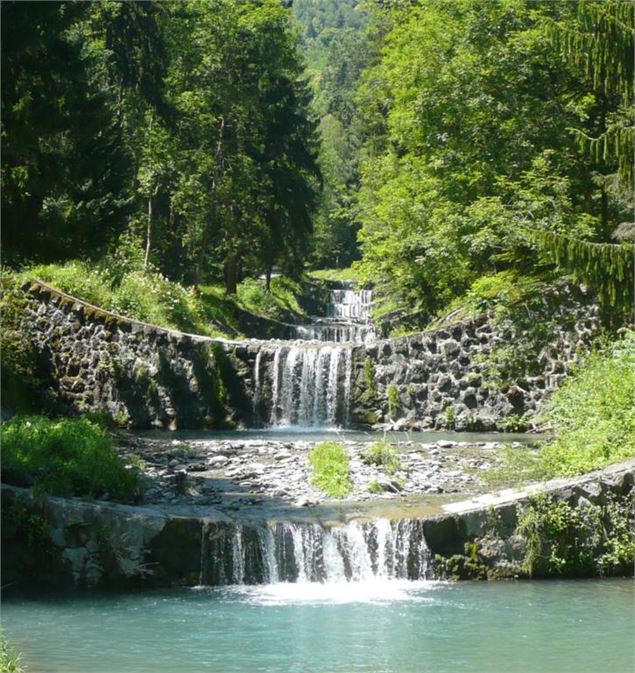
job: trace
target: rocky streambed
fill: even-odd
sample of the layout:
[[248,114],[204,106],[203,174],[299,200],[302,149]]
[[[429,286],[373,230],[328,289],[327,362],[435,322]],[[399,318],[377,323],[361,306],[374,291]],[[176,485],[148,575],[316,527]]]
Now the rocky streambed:
[[[145,484],[144,500],[146,504],[171,504],[236,508],[247,505],[261,505],[265,499],[275,499],[286,506],[305,507],[324,503],[329,499],[311,483],[312,472],[308,456],[316,441],[289,441],[258,439],[251,440],[203,439],[187,440],[126,435],[121,441],[118,450],[131,469],[137,469],[142,473]],[[343,502],[381,501],[428,495],[465,496],[481,493],[489,487],[483,476],[501,463],[502,442],[465,442],[441,440],[428,443],[405,441],[391,443],[399,458],[398,468],[391,471],[369,463],[365,455],[372,443],[355,441],[342,441],[349,455],[353,490]]]

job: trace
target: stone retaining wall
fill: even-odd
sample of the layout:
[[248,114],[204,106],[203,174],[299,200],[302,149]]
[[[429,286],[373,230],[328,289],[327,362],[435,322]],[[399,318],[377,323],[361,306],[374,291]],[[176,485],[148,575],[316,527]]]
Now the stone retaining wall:
[[249,370],[232,356],[237,342],[218,340],[165,329],[128,319],[87,304],[41,282],[36,282],[29,289],[23,329],[36,344],[49,380],[62,404],[78,412],[104,411],[121,423],[141,427],[224,427],[242,421],[249,422],[251,410],[248,391],[242,383]]
[[[82,302],[43,283],[35,281],[29,289],[23,330],[36,345],[56,396],[75,411],[104,411],[120,422],[137,427],[228,427],[258,425],[259,416],[254,409],[254,372],[257,355],[264,346],[272,359],[272,342],[219,340],[177,332],[130,320]],[[377,425],[399,429],[443,428],[466,429],[508,429],[514,422],[526,427],[539,412],[548,396],[563,380],[567,371],[601,328],[596,308],[575,303],[560,314],[540,353],[535,354],[535,372],[508,382],[491,377],[491,359],[496,350],[513,342],[519,335],[482,317],[446,328],[365,345],[342,345],[352,350],[352,386],[350,408],[345,415],[353,426]],[[304,346],[287,342],[286,348]]]
[[[540,413],[548,397],[564,380],[570,368],[587,349],[601,328],[597,306],[578,303],[569,296],[569,301],[554,310],[539,352],[513,354],[521,371],[505,372],[504,367],[497,364],[510,346],[517,345],[524,335],[517,333],[511,325],[497,324],[485,316],[447,327],[410,336],[383,340],[362,347],[356,351],[356,368],[352,419],[359,424],[382,422],[395,429],[443,428],[461,430],[526,429]],[[536,315],[535,321],[544,320],[544,316]]]

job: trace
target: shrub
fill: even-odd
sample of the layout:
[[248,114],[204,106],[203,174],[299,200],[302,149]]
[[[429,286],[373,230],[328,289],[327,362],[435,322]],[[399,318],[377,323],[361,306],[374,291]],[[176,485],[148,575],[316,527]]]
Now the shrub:
[[26,304],[24,291],[20,289],[18,280],[15,274],[2,272],[2,291],[0,306],[2,321],[0,332],[0,347],[1,351],[0,366],[0,379],[1,397],[3,406],[15,413],[28,413],[48,404],[45,394],[45,382],[39,366],[39,358],[35,346],[27,337],[21,327]]
[[129,502],[137,499],[140,491],[139,479],[135,472],[127,470],[114,451],[111,437],[95,423],[84,418],[54,420],[41,416],[23,416],[10,419],[1,429],[3,479],[9,483],[30,487],[53,495],[98,498],[107,496],[112,499]]
[[401,462],[395,447],[386,442],[377,442],[362,453],[362,459],[369,465],[383,468],[387,474],[392,475],[401,468]]
[[548,404],[543,419],[553,427],[553,437],[540,444],[537,453],[525,449],[507,449],[503,457],[503,465],[485,476],[490,484],[517,482],[536,479],[547,479],[559,476],[573,476],[601,468],[635,455],[635,332],[627,331],[621,339],[594,352],[577,368],[554,394]]
[[344,445],[336,442],[324,442],[314,446],[309,455],[309,461],[313,469],[312,483],[330,497],[341,498],[349,494],[353,488],[350,478],[349,459],[348,454]]

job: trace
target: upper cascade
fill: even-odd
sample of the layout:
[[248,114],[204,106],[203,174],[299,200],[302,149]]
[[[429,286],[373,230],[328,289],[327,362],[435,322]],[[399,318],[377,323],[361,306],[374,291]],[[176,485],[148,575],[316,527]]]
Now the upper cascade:
[[375,331],[370,319],[373,299],[372,290],[364,289],[355,291],[353,282],[340,282],[338,287],[330,290],[326,311],[326,316],[314,316],[309,325],[300,325],[295,327],[295,337],[297,340],[366,343],[375,339]]

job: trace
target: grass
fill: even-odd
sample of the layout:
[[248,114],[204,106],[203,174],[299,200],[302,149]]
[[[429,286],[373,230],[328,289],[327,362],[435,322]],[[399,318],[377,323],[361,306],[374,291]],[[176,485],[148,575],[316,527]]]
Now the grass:
[[159,326],[214,337],[243,337],[241,311],[247,311],[266,318],[286,321],[305,316],[297,298],[302,290],[299,284],[283,276],[272,278],[270,292],[266,292],[264,280],[249,278],[239,284],[236,296],[227,296],[221,284],[202,285],[197,289],[189,288],[169,279],[153,268],[144,269],[142,264],[137,261],[125,263],[120,260],[108,258],[101,262],[91,263],[80,260],[72,260],[64,263],[32,266],[20,272],[3,272],[3,286],[18,286],[38,278],[65,292],[106,310],[137,320]]
[[348,454],[344,445],[336,442],[324,442],[314,446],[309,455],[309,461],[314,471],[310,482],[327,495],[334,498],[342,498],[348,495],[352,489],[352,485],[350,477],[349,459]]
[[305,312],[298,303],[297,297],[303,291],[299,284],[284,276],[276,276],[271,279],[270,291],[266,292],[264,280],[249,278],[240,283],[237,289],[238,301],[241,307],[253,313],[277,320],[285,320],[291,316],[305,317]]
[[113,441],[109,434],[94,422],[84,418],[53,420],[43,416],[19,416],[7,421],[0,430],[2,449],[1,462],[4,482],[32,488],[38,491],[60,496],[77,496],[91,498],[105,498],[126,502],[136,502],[140,493],[140,485],[137,473],[126,468],[113,449]]
[[167,328],[213,336],[223,335],[223,331],[212,325],[212,312],[193,288],[187,288],[168,279],[157,271],[134,267],[128,270],[118,271],[114,266],[109,269],[108,262],[92,264],[78,259],[61,264],[50,264],[31,267],[16,275],[16,280],[21,283],[37,278],[61,290],[99,307],[133,319]]
[[380,441],[375,443],[363,452],[362,458],[366,464],[382,468],[387,475],[394,475],[401,467],[401,463],[399,455],[395,447],[387,442]]
[[340,269],[324,269],[309,271],[307,275],[318,280],[333,281],[359,281],[359,276],[355,269],[351,267]]

